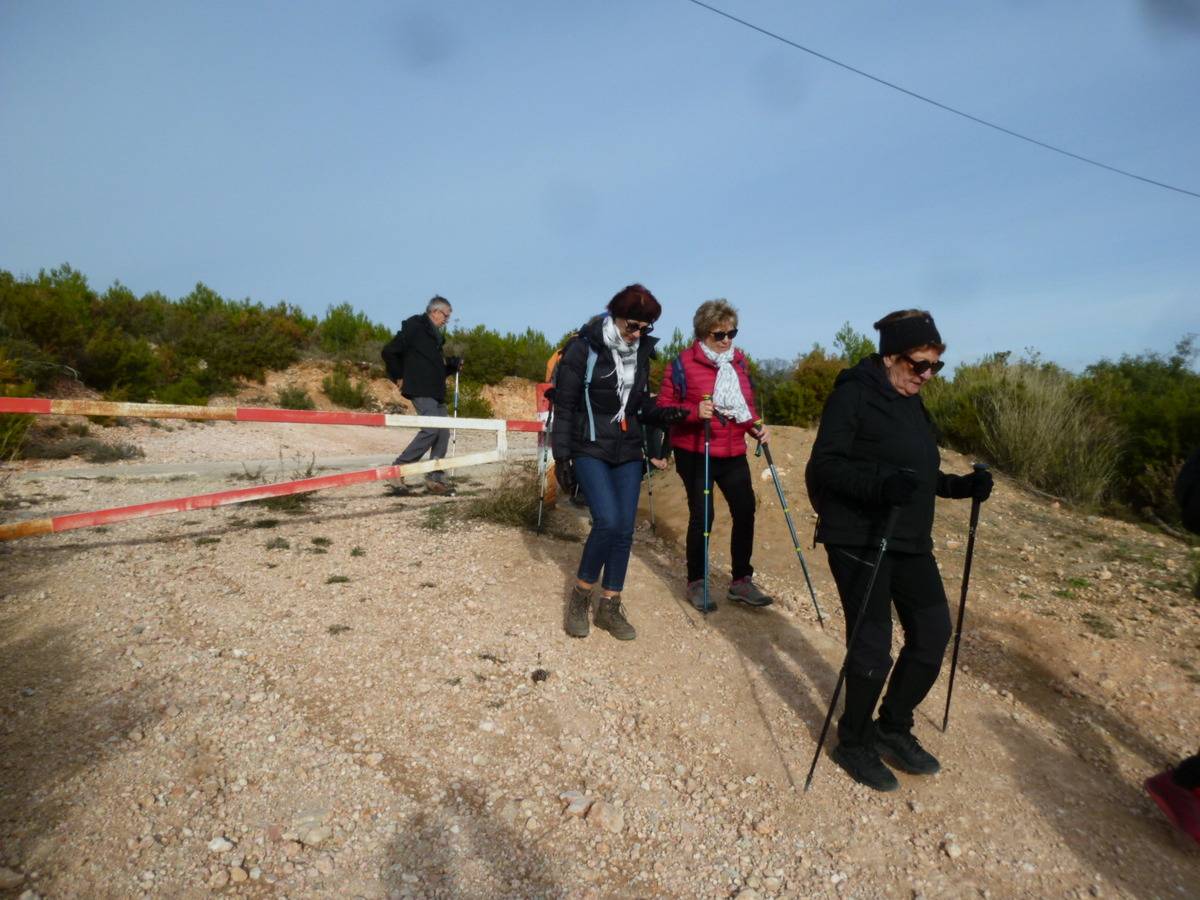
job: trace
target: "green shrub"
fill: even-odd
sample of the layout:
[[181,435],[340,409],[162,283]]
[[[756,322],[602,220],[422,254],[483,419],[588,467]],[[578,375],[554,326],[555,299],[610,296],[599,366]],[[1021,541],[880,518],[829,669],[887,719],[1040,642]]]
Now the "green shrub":
[[510,466],[502,472],[495,486],[468,500],[459,507],[461,516],[492,522],[498,524],[531,529],[536,527],[539,490],[539,485],[536,470],[527,466]]
[[[0,463],[10,460],[18,455],[34,420],[34,415],[6,414],[0,416]],[[7,357],[3,348],[0,348],[0,396],[11,397],[29,396],[33,390],[34,384],[20,380],[15,362]]]
[[209,397],[208,391],[194,375],[189,374],[174,382],[158,388],[154,393],[154,399],[162,403],[170,404],[203,406],[207,404]]
[[[328,307],[315,333],[321,349],[330,354],[365,358],[366,344],[373,343],[379,347],[390,338],[391,334],[386,326],[373,323],[364,313],[355,311],[350,302]],[[376,349],[373,359],[378,359],[378,349]]]
[[[460,378],[459,394],[458,415],[467,418],[495,418],[494,410],[490,403],[481,393],[481,386],[473,381],[467,381]],[[453,401],[452,394],[448,392],[448,405],[452,405]]]
[[485,384],[495,384],[509,376],[517,376],[537,381],[543,380],[547,360],[556,349],[542,333],[531,328],[520,334],[507,333],[503,336],[482,324],[466,331],[457,328],[447,336],[444,351],[448,356],[458,356],[464,358],[464,373],[469,375],[473,381]]
[[1117,362],[1105,360],[1088,367],[1080,384],[1082,391],[1107,416],[1120,426],[1122,436],[1118,466],[1119,480],[1116,492],[1118,499],[1137,511],[1148,508],[1164,519],[1178,521],[1178,513],[1173,497],[1173,483],[1182,461],[1200,444],[1200,375],[1190,367],[1196,359],[1195,335],[1188,335],[1178,342],[1172,355],[1167,358],[1153,352],[1121,357]]
[[819,420],[826,401],[832,392],[837,375],[848,365],[843,358],[831,354],[817,343],[807,354],[797,360],[793,376],[795,391],[789,399],[789,408],[780,411],[780,415],[787,414],[788,418],[774,419],[781,424],[810,425]]
[[278,405],[284,409],[303,410],[310,410],[315,409],[315,403],[307,391],[302,387],[294,385],[288,385],[278,389]]
[[374,405],[374,398],[366,382],[356,379],[352,383],[348,366],[338,364],[332,373],[322,379],[322,391],[332,402],[350,409],[360,409]]
[[869,337],[854,330],[850,322],[846,321],[843,325],[835,334],[833,343],[845,365],[850,366],[855,365],[864,358],[875,353],[877,349],[874,343]]
[[1117,472],[1120,431],[1081,390],[1076,378],[1056,365],[1041,362],[1036,356],[1011,364],[1003,353],[977,364],[960,366],[952,381],[933,380],[923,391],[926,406],[949,444],[964,453],[978,454],[996,464],[1001,470],[1038,489],[1086,505],[1097,505],[1107,497]]

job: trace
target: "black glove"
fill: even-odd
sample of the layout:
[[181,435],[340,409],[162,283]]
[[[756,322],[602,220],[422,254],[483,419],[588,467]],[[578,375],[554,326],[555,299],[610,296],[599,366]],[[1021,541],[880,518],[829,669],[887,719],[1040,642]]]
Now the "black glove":
[[445,358],[445,364],[446,368],[449,373],[456,373],[461,371],[463,366],[463,358],[456,356],[450,356]]
[[555,474],[558,484],[566,496],[572,496],[578,484],[572,458],[567,457],[555,460]]
[[918,489],[919,483],[913,475],[907,472],[897,472],[884,479],[881,486],[880,493],[882,502],[888,506],[904,506],[910,502]]
[[954,476],[950,484],[950,498],[955,499],[961,499],[972,498],[981,502],[986,501],[990,495],[993,487],[993,478],[989,470],[983,469],[978,469],[967,475]]
[[660,424],[665,428],[683,421],[688,417],[689,412],[685,407],[671,406],[659,408],[659,418]]

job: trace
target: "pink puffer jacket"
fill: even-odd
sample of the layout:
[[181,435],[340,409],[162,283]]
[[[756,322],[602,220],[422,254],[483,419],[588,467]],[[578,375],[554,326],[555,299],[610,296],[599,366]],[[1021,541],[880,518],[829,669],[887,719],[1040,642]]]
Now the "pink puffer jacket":
[[[698,406],[703,397],[713,393],[718,369],[703,352],[700,342],[696,341],[665,368],[658,396],[658,406],[677,406],[689,410],[687,419],[670,427],[670,442],[673,447],[692,452],[704,452],[704,422],[698,415]],[[732,364],[738,376],[742,391],[752,415],[751,420],[743,423],[724,422],[714,417],[712,421],[712,437],[710,452],[713,457],[735,457],[746,453],[745,435],[751,431],[758,416],[746,358],[740,349],[735,349]]]

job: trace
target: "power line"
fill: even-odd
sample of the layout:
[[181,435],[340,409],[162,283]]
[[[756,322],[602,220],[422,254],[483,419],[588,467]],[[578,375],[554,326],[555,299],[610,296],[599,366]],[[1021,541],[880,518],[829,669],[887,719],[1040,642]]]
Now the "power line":
[[700,0],[686,0],[695,5],[775,40],[891,89],[965,119],[1042,148],[1113,173],[1195,198],[1200,199],[1199,193],[1134,173],[1070,151],[1029,136],[974,115],[874,75],[789,39],[779,34],[740,18]]

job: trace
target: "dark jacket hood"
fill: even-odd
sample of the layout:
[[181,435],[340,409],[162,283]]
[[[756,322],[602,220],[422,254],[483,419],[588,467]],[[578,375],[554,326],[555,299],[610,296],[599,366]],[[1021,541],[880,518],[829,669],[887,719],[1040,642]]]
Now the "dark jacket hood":
[[889,399],[897,399],[901,397],[889,380],[881,358],[875,353],[859,361],[855,366],[842,370],[835,379],[835,388],[851,381],[856,381],[873,388]]

